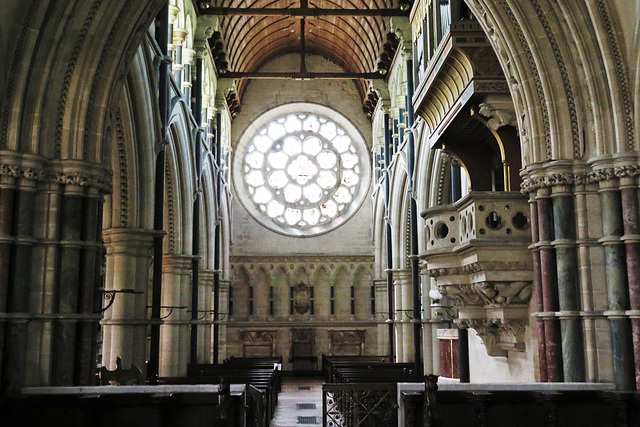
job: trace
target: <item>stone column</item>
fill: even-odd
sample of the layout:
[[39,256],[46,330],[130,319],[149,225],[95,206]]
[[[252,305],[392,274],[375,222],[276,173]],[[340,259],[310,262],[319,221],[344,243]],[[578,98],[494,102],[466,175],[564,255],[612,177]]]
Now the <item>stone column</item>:
[[[538,213],[536,197],[536,193],[530,193],[529,200],[531,224],[532,244],[530,247],[533,259],[533,295],[536,313],[540,313],[544,311],[543,304],[543,299],[540,258],[540,248],[538,244],[540,240],[539,236],[538,219]],[[541,382],[548,382],[547,371],[546,347],[545,340],[545,322],[540,318],[538,318],[537,325],[538,356],[539,360],[539,374]]]
[[164,322],[161,328],[160,340],[161,344],[160,351],[160,376],[185,376],[187,372],[187,366],[189,359],[189,351],[190,335],[189,330],[190,314],[188,310],[190,306],[191,296],[190,290],[191,256],[166,254],[163,259],[162,307],[161,312]]
[[587,209],[587,197],[595,193],[587,189],[586,185],[582,184],[574,188],[576,208],[577,230],[578,255],[580,270],[580,287],[582,298],[582,309],[584,313],[589,314],[584,318],[585,340],[586,380],[591,382],[598,380],[597,347],[596,326],[594,309],[593,290],[591,275],[591,247],[596,244],[594,240],[589,238],[588,210]]
[[229,318],[228,312],[230,280],[220,279],[220,297],[219,306],[220,314],[219,318],[218,349],[219,354],[218,356],[218,360],[225,360],[227,357],[227,325]]
[[[107,250],[106,260],[105,291],[122,290],[132,290],[141,294],[118,293],[113,296],[115,299],[112,306],[104,312],[103,323],[103,353],[102,364],[111,370],[116,369],[116,358],[121,357],[124,368],[132,364],[144,371],[147,358],[147,341],[148,315],[147,304],[149,284],[151,280],[150,267],[152,260],[153,238],[155,234],[154,230],[113,228],[103,231],[103,237]],[[110,302],[106,300],[101,303],[105,306]]]
[[197,317],[202,320],[198,328],[198,363],[212,363],[212,331],[213,327],[212,323],[213,315],[213,298],[214,272],[210,270],[200,270],[199,275],[199,310],[204,311]]
[[414,361],[413,344],[413,325],[412,321],[413,309],[412,274],[412,270],[393,270],[393,277],[395,304],[395,320],[394,318],[396,337],[396,352],[397,362],[407,363]]
[[377,340],[378,346],[376,354],[381,355],[388,354],[388,339],[389,335],[388,330],[388,321],[389,323],[388,314],[387,287],[386,278],[381,279],[374,279],[375,293],[375,319],[377,322]]
[[585,369],[583,328],[580,313],[579,287],[578,282],[579,277],[576,244],[575,209],[573,195],[567,186],[554,186],[552,194],[554,237],[552,244],[555,249],[559,306],[562,344],[563,377],[565,382],[585,382]]
[[[182,91],[186,100],[188,105],[191,105],[192,89],[193,85],[191,72],[192,66],[191,64],[196,53],[194,49],[183,47],[182,52],[182,56],[184,67],[183,79],[182,86]],[[196,121],[200,124],[201,123],[206,123],[206,120],[201,117],[196,117]],[[203,107],[206,107],[206,104],[203,97]]]
[[552,203],[550,197],[550,192],[548,188],[538,189],[537,198],[538,230],[540,239],[538,243],[540,258],[540,276],[542,288],[543,306],[544,315],[543,317],[545,337],[545,346],[547,366],[547,382],[563,382],[560,323],[555,314],[559,309],[558,293],[556,281],[557,277],[555,253],[551,242],[553,238],[552,217]]
[[637,176],[628,176],[620,178],[620,184],[624,234],[621,238],[625,245],[626,253],[627,274],[631,311],[629,312],[632,326],[632,341],[634,352],[636,389],[640,389],[640,226]]
[[609,310],[604,314],[609,318],[611,335],[614,380],[616,384],[616,388],[622,390],[635,390],[635,378],[634,355],[632,340],[631,322],[625,311],[630,309],[629,290],[627,279],[627,275],[625,247],[622,237],[624,233],[622,210],[621,193],[615,180],[600,181],[600,187],[599,191],[601,206],[603,230],[603,237],[598,241],[604,245],[607,289]]
[[174,78],[177,84],[179,89],[182,90],[183,69],[184,69],[183,63],[182,52],[183,47],[182,45],[184,42],[187,34],[186,30],[179,28],[173,28],[173,42],[175,54],[175,62],[172,67]]

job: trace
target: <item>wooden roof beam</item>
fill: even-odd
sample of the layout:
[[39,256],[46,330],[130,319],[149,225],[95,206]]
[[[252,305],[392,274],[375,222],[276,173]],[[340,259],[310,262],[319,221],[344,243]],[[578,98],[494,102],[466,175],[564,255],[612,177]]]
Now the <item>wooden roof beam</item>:
[[200,13],[204,15],[231,16],[288,16],[302,18],[311,18],[323,16],[379,17],[396,17],[409,16],[410,10],[392,9],[339,9],[311,8],[307,7],[299,8],[242,8],[210,7],[205,3],[200,5]]
[[335,73],[329,72],[227,72],[223,73],[220,73],[220,78],[243,79],[279,79],[302,80],[325,79],[331,79],[335,80],[344,79],[368,79],[373,80],[380,79],[384,79],[384,75],[377,73],[355,73],[339,72]]

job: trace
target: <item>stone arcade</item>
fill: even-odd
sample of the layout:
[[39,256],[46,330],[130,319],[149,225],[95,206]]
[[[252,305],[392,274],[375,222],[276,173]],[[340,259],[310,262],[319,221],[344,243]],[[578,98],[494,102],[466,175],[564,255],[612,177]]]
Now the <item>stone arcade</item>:
[[634,391],[640,386],[640,3],[630,0],[415,0],[284,2],[221,0],[4,0],[0,8],[0,295],[0,394],[13,396],[24,387],[95,385],[98,368],[137,365],[146,379],[187,376],[189,365],[219,363],[231,357],[282,357],[284,372],[320,371],[322,355],[380,355],[414,366],[418,372],[461,378],[462,382],[612,382],[617,390]]

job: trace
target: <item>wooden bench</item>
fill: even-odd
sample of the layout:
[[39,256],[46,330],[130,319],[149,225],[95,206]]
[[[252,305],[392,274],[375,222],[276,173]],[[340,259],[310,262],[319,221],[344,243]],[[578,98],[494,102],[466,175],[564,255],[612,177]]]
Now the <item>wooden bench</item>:
[[[158,380],[162,384],[220,384],[244,384],[252,386],[251,405],[261,405],[264,399],[264,409],[249,406],[248,410],[251,414],[250,418],[260,418],[264,412],[264,420],[254,421],[258,427],[266,427],[275,413],[277,404],[278,394],[281,390],[282,382],[282,357],[273,358],[230,358],[222,364],[200,364],[188,366],[188,377],[165,377]],[[252,424],[247,420],[248,426]]]
[[338,367],[340,365],[345,366],[351,364],[361,365],[371,363],[389,363],[389,356],[328,356],[324,354],[322,356],[322,370],[323,380],[325,383],[329,383],[333,381],[333,371],[334,367]]

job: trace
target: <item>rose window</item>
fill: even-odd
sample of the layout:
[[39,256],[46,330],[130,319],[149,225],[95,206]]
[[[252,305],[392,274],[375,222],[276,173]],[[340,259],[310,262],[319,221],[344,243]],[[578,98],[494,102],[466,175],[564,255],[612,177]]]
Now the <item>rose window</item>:
[[245,187],[251,200],[258,210],[281,229],[294,229],[305,231],[330,224],[344,214],[359,193],[361,168],[361,160],[350,136],[332,120],[315,114],[288,114],[266,124],[254,135],[246,149],[242,167]]

